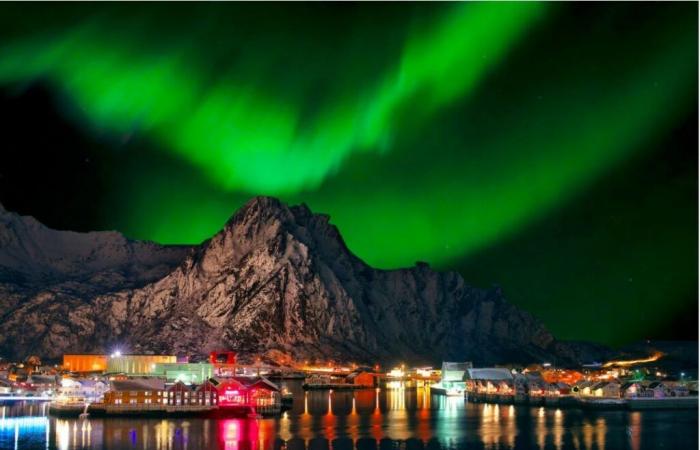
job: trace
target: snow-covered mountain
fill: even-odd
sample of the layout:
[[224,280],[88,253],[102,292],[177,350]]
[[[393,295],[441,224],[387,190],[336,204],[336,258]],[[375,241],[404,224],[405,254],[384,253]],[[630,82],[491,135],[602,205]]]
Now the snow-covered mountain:
[[[469,287],[458,273],[434,271],[424,264],[401,270],[379,270],[369,267],[347,249],[336,227],[330,224],[328,216],[312,213],[305,205],[288,207],[274,198],[256,197],[243,206],[213,238],[190,250],[129,241],[117,233],[76,233],[52,231],[30,219],[3,212],[0,233],[0,265],[7,267],[6,274],[20,273],[17,283],[8,278],[0,288],[0,304],[6,312],[0,321],[0,352],[19,356],[32,353],[55,358],[66,352],[109,351],[116,347],[133,352],[162,352],[200,355],[211,349],[233,349],[245,355],[265,354],[268,359],[338,359],[370,363],[375,361],[438,362],[443,359],[472,360],[483,364],[504,361],[534,361],[555,356],[566,359],[576,358],[567,345],[556,341],[540,322],[507,302],[499,288],[485,290]],[[93,287],[95,273],[124,273],[124,286],[107,283],[100,290]],[[154,274],[166,265],[170,269],[146,283],[140,273]],[[44,273],[63,279],[60,283],[46,283]]]
[[167,274],[184,259],[191,247],[179,246],[164,246],[149,242],[133,241],[114,231],[82,233],[54,230],[45,226],[32,217],[20,215],[6,211],[0,204],[0,281],[29,286],[43,285],[70,280],[92,280],[93,285],[108,282],[110,273],[119,278],[118,282],[130,285],[153,281]]

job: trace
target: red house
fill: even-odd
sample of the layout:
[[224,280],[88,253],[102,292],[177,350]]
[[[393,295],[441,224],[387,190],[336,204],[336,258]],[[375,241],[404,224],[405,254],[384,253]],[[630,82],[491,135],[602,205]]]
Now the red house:
[[164,403],[171,405],[181,405],[196,404],[196,399],[190,387],[179,381],[167,388],[165,395]]
[[203,405],[218,405],[218,391],[215,385],[210,381],[208,380],[198,386],[195,392],[195,396],[198,404]]
[[218,402],[217,404],[222,407],[231,406],[247,406],[250,404],[248,395],[250,394],[247,386],[236,379],[232,378],[219,379],[213,378],[209,381],[217,392]]

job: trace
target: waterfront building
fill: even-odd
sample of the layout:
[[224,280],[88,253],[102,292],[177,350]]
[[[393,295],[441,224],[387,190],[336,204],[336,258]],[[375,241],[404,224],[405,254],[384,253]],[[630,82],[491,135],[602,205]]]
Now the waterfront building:
[[439,394],[452,395],[463,395],[466,389],[466,385],[465,381],[467,370],[472,368],[472,362],[442,362],[441,377],[440,381],[431,387],[431,391]]
[[65,378],[61,380],[61,385],[59,389],[59,398],[69,400],[93,402],[102,398],[107,389],[107,385],[103,382],[99,380],[87,379],[77,379]]
[[493,393],[497,392],[502,382],[505,382],[505,386],[502,389],[512,393],[514,386],[514,377],[510,370],[503,368],[466,368],[463,376],[465,388],[470,391]]
[[351,373],[346,377],[346,381],[350,384],[357,386],[370,387],[376,387],[376,374],[370,372],[364,371],[356,371]]
[[195,391],[195,395],[198,404],[203,405],[218,405],[218,391],[215,386],[210,380],[206,380],[206,381],[198,386]]
[[627,382],[622,384],[620,388],[620,395],[625,398],[630,398],[645,397],[645,389],[643,385],[639,382]]
[[596,383],[586,380],[584,380],[579,382],[572,387],[571,392],[574,395],[583,396],[587,396],[591,395],[591,387]]
[[0,394],[7,394],[11,392],[12,390],[12,383],[8,380],[0,378]]
[[531,396],[544,396],[548,394],[549,384],[541,380],[531,380],[528,384],[528,394]]
[[214,376],[214,366],[209,363],[156,363],[150,375],[165,378],[167,382],[173,382],[180,381],[187,384],[200,384]]
[[42,391],[52,390],[56,388],[58,384],[59,377],[54,374],[49,374],[33,373],[28,376],[27,383],[30,386],[34,389]]
[[248,403],[256,408],[257,411],[266,411],[274,408],[278,408],[281,404],[281,398],[280,387],[265,378],[261,377],[256,379],[250,379],[250,383],[246,386],[249,392]]
[[665,398],[667,393],[666,385],[661,382],[656,381],[651,383],[647,386],[647,391],[651,394],[648,396],[655,398]]
[[191,388],[180,381],[178,381],[167,388],[163,401],[164,404],[173,405],[180,405],[197,404],[197,398]]
[[599,397],[608,397],[619,398],[621,385],[619,383],[612,381],[614,382],[602,382],[598,383],[590,388],[590,392],[592,396]]
[[132,376],[145,376],[154,374],[157,364],[176,363],[178,359],[173,355],[135,355],[113,355],[108,358],[107,363],[107,372],[112,373],[121,373]]
[[162,379],[156,378],[148,378],[146,379],[115,380],[111,382],[110,390],[104,394],[104,403],[110,405],[137,404],[161,404],[165,389],[165,385]]
[[231,406],[244,405],[248,404],[247,389],[246,385],[234,378],[213,378],[209,380],[216,390],[217,392],[218,404],[224,406]]
[[107,368],[107,362],[108,356],[103,354],[65,354],[63,357],[63,363],[62,365],[63,369],[72,372],[80,373],[95,372],[104,372]]
[[281,401],[280,391],[277,385],[262,377],[233,377],[231,378],[212,378],[210,382],[217,392],[218,404],[222,406],[239,406],[248,405],[260,408],[272,405],[279,405]]

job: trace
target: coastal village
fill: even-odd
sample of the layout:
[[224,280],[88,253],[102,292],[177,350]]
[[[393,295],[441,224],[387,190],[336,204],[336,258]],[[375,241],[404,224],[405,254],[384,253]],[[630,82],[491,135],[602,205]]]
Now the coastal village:
[[185,415],[251,417],[278,415],[293,403],[293,395],[286,387],[286,380],[298,380],[306,390],[397,389],[429,389],[431,394],[461,397],[470,402],[497,403],[592,409],[681,409],[698,407],[698,390],[697,373],[670,373],[656,362],[664,355],[657,353],[647,358],[587,365],[576,369],[555,367],[547,362],[525,366],[475,367],[471,362],[443,362],[441,367],[409,367],[402,365],[383,371],[379,365],[365,366],[328,363],[280,367],[260,363],[240,364],[234,351],[211,352],[207,361],[194,361],[173,355],[122,354],[118,351],[111,354],[65,354],[61,364],[43,365],[38,357],[33,356],[20,363],[0,363],[0,400],[49,400],[51,415],[95,416],[143,415],[156,416]]

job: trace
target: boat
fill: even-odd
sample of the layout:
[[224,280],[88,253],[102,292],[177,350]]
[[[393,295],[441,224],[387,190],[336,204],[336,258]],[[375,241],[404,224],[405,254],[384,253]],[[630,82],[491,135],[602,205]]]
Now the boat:
[[49,414],[54,416],[71,417],[80,417],[84,418],[83,415],[87,416],[90,403],[83,398],[63,398],[49,402]]
[[464,396],[465,392],[465,388],[461,386],[443,386],[441,382],[435,384],[430,386],[430,392],[434,394],[443,395],[447,396],[454,397]]

